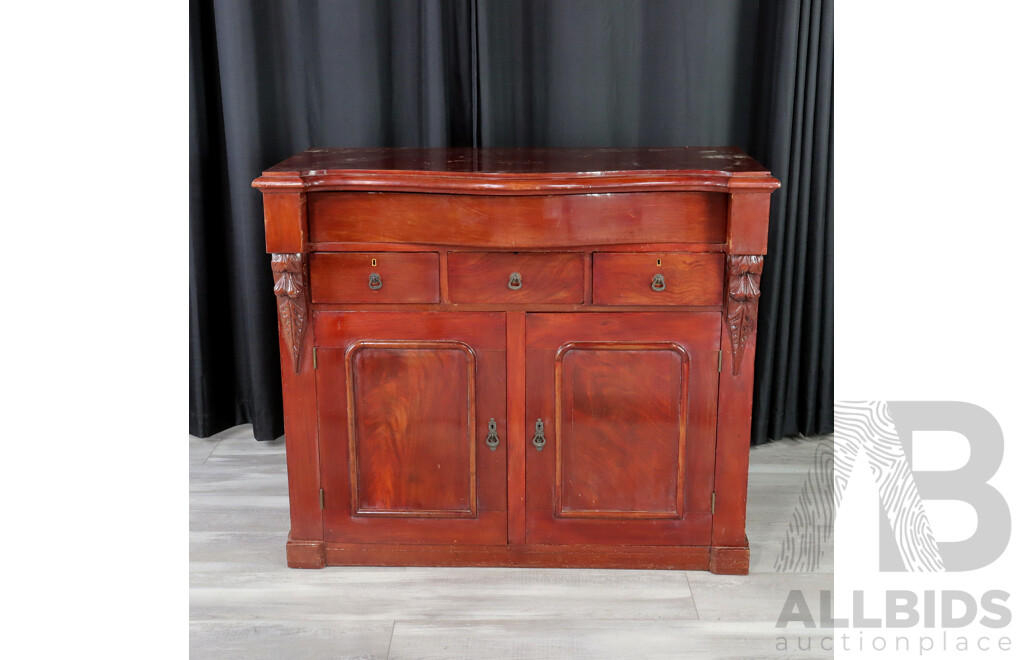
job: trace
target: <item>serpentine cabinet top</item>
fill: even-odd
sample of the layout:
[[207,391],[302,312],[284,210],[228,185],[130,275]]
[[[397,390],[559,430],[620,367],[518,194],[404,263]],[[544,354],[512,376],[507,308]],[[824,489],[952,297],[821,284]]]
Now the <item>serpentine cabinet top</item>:
[[507,195],[595,193],[625,191],[768,192],[781,185],[764,167],[735,147],[672,147],[662,148],[311,148],[266,170],[252,185],[266,192],[349,190]]

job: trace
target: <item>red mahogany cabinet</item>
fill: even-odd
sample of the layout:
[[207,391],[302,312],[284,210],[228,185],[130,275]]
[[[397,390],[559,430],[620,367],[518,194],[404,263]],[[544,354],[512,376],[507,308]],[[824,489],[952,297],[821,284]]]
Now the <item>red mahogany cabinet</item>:
[[329,565],[428,565],[676,568],[745,574],[750,560],[745,525],[753,357],[762,259],[766,249],[769,197],[779,182],[751,158],[732,148],[657,149],[310,149],[269,169],[253,183],[264,195],[266,232],[278,305],[292,530],[286,547],[289,566],[314,568]]

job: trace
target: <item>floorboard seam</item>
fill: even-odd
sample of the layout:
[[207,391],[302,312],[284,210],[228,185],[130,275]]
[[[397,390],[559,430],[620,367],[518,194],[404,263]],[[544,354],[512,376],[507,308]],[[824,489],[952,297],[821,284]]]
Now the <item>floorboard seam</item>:
[[398,620],[393,620],[392,622],[391,633],[390,631],[388,646],[385,658],[388,660],[390,660],[391,655],[390,654],[393,641],[395,628]]
[[205,465],[209,459],[216,451],[220,444],[223,439],[219,439],[207,456],[201,465]]
[[694,611],[697,616],[697,620],[701,622],[701,619],[697,605],[695,594],[690,581],[689,573],[687,570],[684,574],[687,581],[687,585],[690,592],[690,598],[693,603]]

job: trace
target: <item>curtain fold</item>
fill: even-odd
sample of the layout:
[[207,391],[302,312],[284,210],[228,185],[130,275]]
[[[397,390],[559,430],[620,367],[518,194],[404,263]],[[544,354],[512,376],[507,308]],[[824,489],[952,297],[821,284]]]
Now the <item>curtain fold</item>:
[[759,20],[758,116],[749,153],[770,168],[783,185],[773,196],[769,229],[769,249],[762,277],[756,355],[752,439],[755,444],[793,434],[816,435],[833,431],[833,183],[832,112],[833,48],[833,3],[819,0],[796,1],[763,3]]
[[309,146],[438,146],[468,144],[472,137],[471,109],[466,107],[472,86],[469,2],[419,1],[368,2],[363,0],[279,3],[192,0],[190,15],[190,434],[205,437],[236,424],[252,423],[256,439],[269,441],[284,433],[275,303],[269,255],[265,254],[261,196],[249,184],[263,169]]
[[265,168],[309,146],[628,146],[735,145],[750,151],[784,182],[774,199],[769,253],[763,277],[755,397],[754,440],[830,430],[831,424],[831,2],[710,0],[690,2],[555,0],[328,0],[285,3],[192,0],[190,26],[190,434],[206,436],[236,424],[252,422],[257,440],[273,439],[283,432],[275,305],[268,257],[264,252],[261,198],[248,184]]

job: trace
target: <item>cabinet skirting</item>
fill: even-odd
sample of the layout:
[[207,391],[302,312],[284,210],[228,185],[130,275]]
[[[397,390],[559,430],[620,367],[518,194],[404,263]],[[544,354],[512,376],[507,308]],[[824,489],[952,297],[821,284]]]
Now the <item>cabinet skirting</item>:
[[322,568],[326,566],[413,566],[573,568],[711,570],[721,574],[746,574],[749,564],[749,547],[665,546],[611,546],[589,545],[569,546],[539,545],[466,546],[371,544],[351,544],[311,541],[288,541],[288,566],[295,568]]

